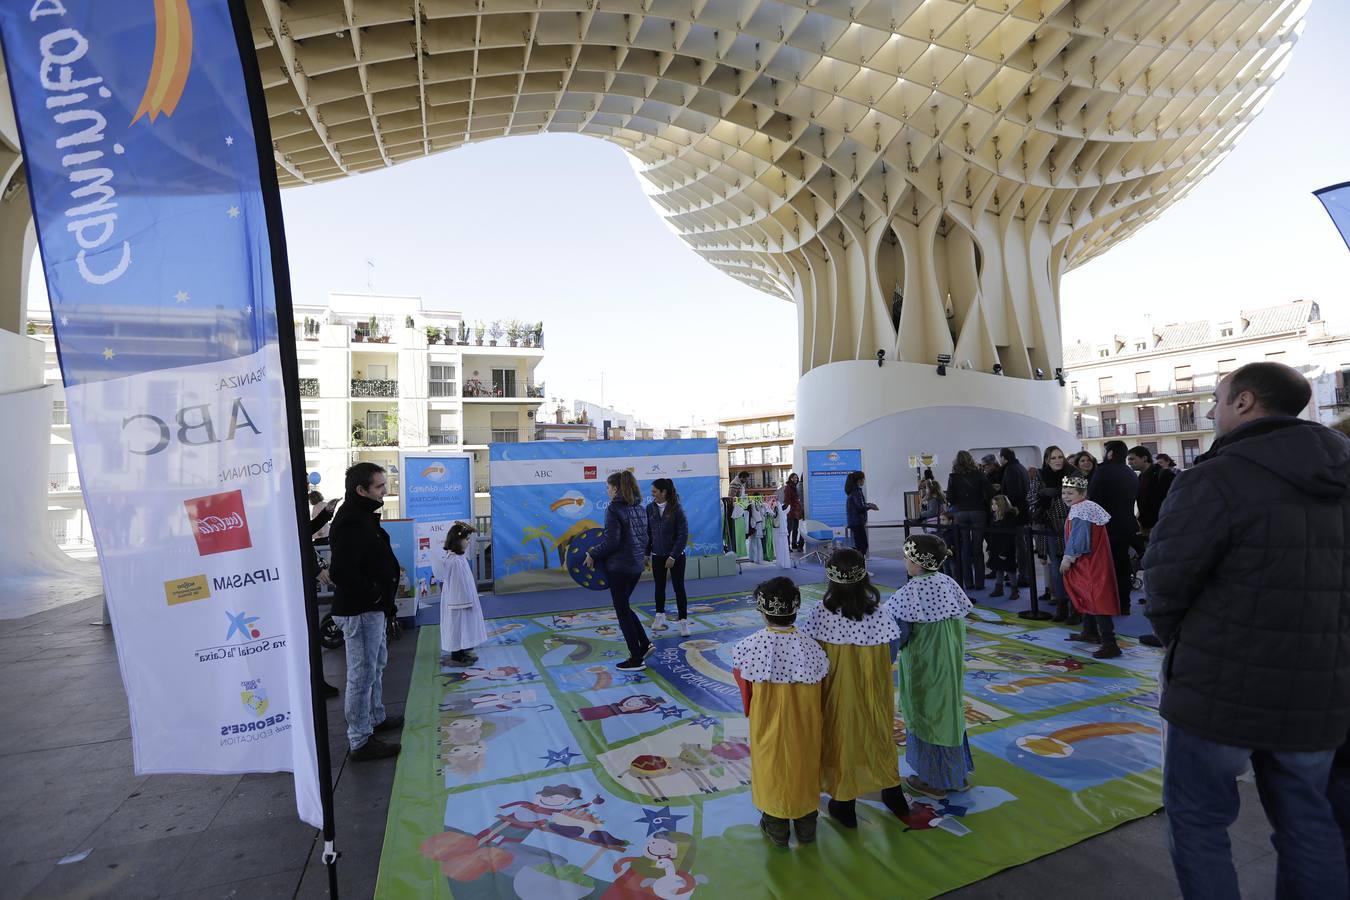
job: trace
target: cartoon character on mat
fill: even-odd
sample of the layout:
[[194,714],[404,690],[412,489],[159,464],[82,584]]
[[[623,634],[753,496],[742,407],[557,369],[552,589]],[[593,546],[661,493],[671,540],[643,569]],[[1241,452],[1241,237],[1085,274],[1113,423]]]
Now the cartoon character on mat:
[[614,864],[613,870],[617,877],[614,882],[601,896],[602,900],[636,900],[654,897],[664,900],[683,900],[692,896],[697,884],[707,884],[707,876],[692,876],[688,870],[692,866],[694,846],[692,836],[682,832],[657,831],[649,836],[640,856],[623,857]]
[[487,748],[483,740],[483,721],[477,717],[467,717],[452,720],[440,726],[441,739],[440,760],[443,765],[437,772],[437,776],[443,776],[447,770],[462,778],[466,778],[481,771],[487,759]]
[[454,716],[485,715],[512,711],[531,710],[542,712],[554,709],[552,704],[538,702],[538,695],[535,690],[527,689],[485,693],[469,696],[455,696],[441,703],[439,709]]
[[701,793],[714,794],[719,790],[712,780],[730,772],[742,786],[750,783],[749,747],[741,742],[722,742],[710,748],[691,743],[682,743],[680,755],[673,758],[655,754],[644,754],[635,757],[630,761],[628,774],[636,778],[640,787],[656,800],[664,802],[669,799],[656,780],[679,774],[687,776]]
[[533,672],[525,673],[521,667],[507,665],[489,668],[472,666],[459,670],[440,673],[443,685],[447,686],[453,684],[463,683],[475,679],[488,682],[509,681],[517,681],[534,676]]
[[577,711],[581,721],[595,721],[622,715],[639,714],[653,711],[666,702],[665,698],[651,695],[631,695],[613,703],[581,708]]
[[589,641],[579,638],[563,635],[553,635],[544,639],[543,644],[544,651],[547,653],[559,648],[568,646],[572,648],[564,660],[569,663],[579,663],[593,653],[593,645]]
[[603,830],[603,822],[592,810],[606,801],[598,795],[588,802],[580,802],[583,793],[571,784],[545,785],[529,800],[513,801],[498,807],[495,824],[473,835],[457,832],[447,832],[429,839],[420,847],[423,856],[440,861],[443,873],[457,881],[472,881],[489,871],[499,871],[510,865],[515,856],[509,848],[522,843],[537,831],[596,847],[594,855],[580,868],[585,871],[606,852],[623,851],[630,843]]

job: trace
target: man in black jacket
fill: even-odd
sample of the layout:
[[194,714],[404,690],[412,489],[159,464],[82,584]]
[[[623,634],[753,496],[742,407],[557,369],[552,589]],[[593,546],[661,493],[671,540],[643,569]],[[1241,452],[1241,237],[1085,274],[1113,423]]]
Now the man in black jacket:
[[1218,384],[1212,413],[1217,437],[1211,449],[1175,481],[1163,505],[1143,564],[1148,588],[1147,615],[1167,650],[1160,712],[1168,722],[1164,770],[1164,794],[1174,866],[1185,897],[1237,897],[1239,892],[1226,831],[1240,811],[1235,779],[1252,767],[1278,855],[1277,881],[1280,897],[1348,897],[1346,860],[1327,790],[1334,755],[1350,725],[1350,439],[1318,424],[1296,418],[1312,397],[1307,379],[1287,366],[1265,361],[1241,367]]
[[1110,543],[1120,605],[1120,615],[1129,614],[1131,583],[1129,549],[1137,528],[1135,504],[1138,493],[1138,479],[1126,464],[1127,448],[1125,442],[1114,440],[1104,444],[1105,457],[1097,467],[1089,486],[1088,499],[1103,507],[1111,518],[1106,528]]
[[330,529],[331,560],[329,574],[334,584],[333,617],[344,633],[347,664],[347,684],[344,705],[351,759],[360,761],[390,757],[398,753],[401,745],[378,740],[372,734],[397,729],[403,724],[402,716],[386,716],[382,700],[382,676],[387,660],[386,620],[394,615],[399,566],[391,547],[389,536],[380,525],[380,509],[388,487],[384,468],[368,462],[355,464],[346,471],[345,500],[334,517]]

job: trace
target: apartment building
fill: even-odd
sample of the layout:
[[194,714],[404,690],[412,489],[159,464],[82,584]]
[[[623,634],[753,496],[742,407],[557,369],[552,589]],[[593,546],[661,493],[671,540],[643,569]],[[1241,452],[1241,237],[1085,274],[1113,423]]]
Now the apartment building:
[[750,471],[750,489],[766,492],[775,490],[785,482],[794,465],[795,412],[781,409],[770,412],[739,415],[721,419],[718,424],[720,443],[725,450],[724,480],[743,471]]
[[1330,424],[1350,412],[1350,334],[1334,333],[1323,319],[1317,302],[1301,301],[1240,312],[1235,318],[1219,322],[1195,321],[1148,328],[1136,335],[1117,335],[1101,344],[1078,341],[1065,347],[1066,378],[1074,399],[1074,428],[1084,447],[1100,459],[1105,441],[1118,439],[1169,454],[1185,468],[1212,444],[1212,424],[1206,416],[1212,405],[1211,396],[1219,379],[1246,363],[1268,360],[1282,362],[1304,372],[1313,387],[1313,400],[1304,416]]
[[[386,518],[402,515],[399,451],[451,450],[472,452],[474,459],[475,515],[490,516],[488,444],[534,440],[536,412],[544,401],[544,384],[536,380],[536,370],[543,357],[541,326],[509,322],[473,323],[456,311],[425,309],[420,297],[335,293],[323,304],[295,303],[295,330],[307,470],[320,476],[319,490],[330,498],[341,494],[345,468],[358,461],[376,462],[389,472],[389,492],[384,511]],[[92,547],[63,394],[59,392],[54,405],[49,490],[49,517],[52,534],[65,548]],[[30,332],[46,344],[46,382],[61,385],[49,312],[30,309]]]

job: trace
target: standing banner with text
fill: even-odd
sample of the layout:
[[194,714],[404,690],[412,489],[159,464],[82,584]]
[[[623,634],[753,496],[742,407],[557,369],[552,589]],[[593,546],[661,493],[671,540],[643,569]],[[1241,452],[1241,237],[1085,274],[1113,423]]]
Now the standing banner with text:
[[400,573],[395,595],[396,607],[396,615],[400,618],[415,618],[417,603],[417,592],[415,583],[416,561],[416,551],[415,522],[411,519],[387,519],[382,521],[381,525],[389,536],[391,547],[400,567]]
[[299,814],[307,823],[324,824],[311,692],[310,645],[300,544],[290,422],[283,382],[281,340],[294,344],[271,137],[256,133],[249,97],[261,98],[250,41],[246,59],[227,0],[112,3],[101,0],[26,0],[0,4],[0,31],[47,283],[81,481],[99,553],[130,716],[136,773],[229,773],[294,771]]
[[862,452],[858,449],[806,449],[806,489],[805,498],[807,518],[840,530],[847,526],[845,483],[850,472],[862,470]]
[[433,558],[441,552],[450,526],[459,520],[473,525],[473,456],[468,453],[401,453],[400,468],[403,478],[403,514],[414,520],[417,548],[414,568],[411,572],[417,597],[413,615],[417,607],[439,603],[441,585],[434,575]]
[[495,594],[576,587],[566,551],[573,540],[590,540],[603,528],[608,501],[605,481],[612,471],[632,470],[647,502],[653,479],[665,477],[673,481],[689,522],[688,556],[702,556],[722,553],[721,510],[716,439],[647,441],[557,441],[491,444],[490,449],[490,474],[493,510],[492,537]]

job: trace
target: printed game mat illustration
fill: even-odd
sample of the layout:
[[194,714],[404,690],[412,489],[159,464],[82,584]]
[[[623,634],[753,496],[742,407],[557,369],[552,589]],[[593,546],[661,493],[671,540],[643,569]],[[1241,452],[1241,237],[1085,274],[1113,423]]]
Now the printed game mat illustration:
[[[657,647],[644,673],[622,673],[613,666],[627,656],[613,612],[606,608],[488,621],[489,639],[470,668],[441,657],[436,626],[421,629],[377,886],[377,897],[530,900],[735,898],[934,896],[1058,850],[1160,808],[1162,728],[1156,710],[1160,653],[1123,638],[1124,657],[1103,663],[1063,640],[1068,631],[978,606],[967,621],[966,718],[975,767],[971,788],[940,801],[913,795],[907,820],[895,819],[874,796],[859,803],[859,829],[844,831],[822,811],[817,844],[780,851],[760,833],[751,801],[749,731],[731,669],[735,641],[761,626],[749,594],[690,599],[690,635],[674,629],[650,633]],[[893,734],[903,748],[907,731],[897,706]],[[822,587],[806,586],[803,604],[818,602]],[[650,628],[654,608],[640,601],[638,614]]]

